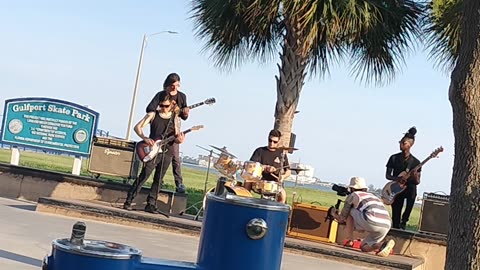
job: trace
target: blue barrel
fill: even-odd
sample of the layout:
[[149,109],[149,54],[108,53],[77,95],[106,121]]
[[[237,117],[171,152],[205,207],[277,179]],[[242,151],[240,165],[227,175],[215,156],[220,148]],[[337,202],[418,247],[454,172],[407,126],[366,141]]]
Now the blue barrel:
[[84,240],[82,245],[76,245],[71,243],[69,239],[58,239],[53,241],[52,246],[52,254],[48,258],[46,262],[46,270],[83,270],[87,269],[96,270],[131,270],[140,263],[141,255],[141,251],[135,248],[121,244],[103,241],[91,240]]
[[266,270],[280,270],[290,208],[288,205],[263,199],[242,197],[233,195],[219,196],[208,192],[206,199],[206,206],[200,239],[197,261],[198,269],[207,270]]

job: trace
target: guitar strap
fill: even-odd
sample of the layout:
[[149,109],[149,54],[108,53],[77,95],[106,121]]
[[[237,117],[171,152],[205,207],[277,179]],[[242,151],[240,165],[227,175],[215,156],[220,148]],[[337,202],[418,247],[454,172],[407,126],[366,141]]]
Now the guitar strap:
[[406,171],[407,173],[412,169],[413,169],[414,165],[413,167],[413,161],[414,159],[410,156],[409,156],[408,160],[404,160],[404,167],[403,171]]

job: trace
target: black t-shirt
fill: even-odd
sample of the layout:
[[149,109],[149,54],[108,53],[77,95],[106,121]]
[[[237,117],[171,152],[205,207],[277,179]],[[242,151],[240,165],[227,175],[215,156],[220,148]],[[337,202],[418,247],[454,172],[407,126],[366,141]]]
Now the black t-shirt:
[[[177,94],[173,96],[170,96],[172,100],[176,102],[177,106],[181,109],[187,107],[187,100],[186,96],[183,92],[177,91]],[[164,90],[157,93],[146,107],[146,113],[153,112],[157,110],[157,108],[158,104],[159,106],[161,93],[165,91],[166,90]],[[187,116],[182,113],[180,113],[180,118],[186,121],[187,117]]]
[[[149,138],[154,139],[152,140],[165,139],[175,135],[175,125],[174,116],[173,112],[171,118],[166,119],[161,117],[159,113],[157,112],[156,111],[155,116],[150,124],[150,133]],[[173,140],[165,146],[163,150],[166,150],[170,151],[173,144]]]
[[[420,161],[415,157],[414,157],[411,153],[407,159],[404,158],[404,154],[402,152],[395,154],[390,157],[386,165],[387,168],[389,168],[393,169],[392,176],[397,177],[401,172],[414,169],[416,166],[420,164]],[[407,180],[407,186],[411,187],[412,186],[416,186],[415,180],[411,177]],[[419,172],[421,171],[421,167],[418,171]]]
[[[261,163],[263,165],[268,165],[273,166],[277,168],[281,167],[282,154],[282,150],[269,151],[267,147],[260,147],[255,150],[250,159],[252,161]],[[279,181],[273,176],[267,172],[262,172],[262,180],[275,181]],[[289,166],[288,157],[285,155],[283,166],[285,167]],[[272,173],[279,177],[279,171]]]

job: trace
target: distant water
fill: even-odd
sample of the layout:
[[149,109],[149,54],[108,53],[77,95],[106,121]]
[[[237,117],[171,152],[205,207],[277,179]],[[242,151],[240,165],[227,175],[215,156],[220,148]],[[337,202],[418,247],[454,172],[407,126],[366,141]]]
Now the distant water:
[[[318,185],[314,184],[307,184],[301,185],[303,184],[297,184],[297,187],[302,188],[318,190],[330,192],[334,191],[330,188],[332,187]],[[182,167],[183,166],[202,171],[206,173],[207,171],[207,167],[202,166],[188,163],[182,163]],[[285,181],[285,186],[288,187],[295,187],[295,183],[290,181]],[[212,174],[219,174],[219,173],[215,168],[211,167],[209,173]]]

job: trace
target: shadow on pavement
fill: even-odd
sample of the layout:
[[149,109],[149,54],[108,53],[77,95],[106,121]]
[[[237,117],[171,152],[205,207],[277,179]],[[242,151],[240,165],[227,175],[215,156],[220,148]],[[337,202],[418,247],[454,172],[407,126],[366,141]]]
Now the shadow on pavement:
[[21,263],[39,267],[43,266],[42,265],[42,260],[39,260],[31,257],[25,256],[18,254],[10,252],[3,250],[0,249],[0,258],[3,258]]
[[31,211],[35,211],[36,209],[36,205],[7,205],[7,206],[20,209],[23,210]]

